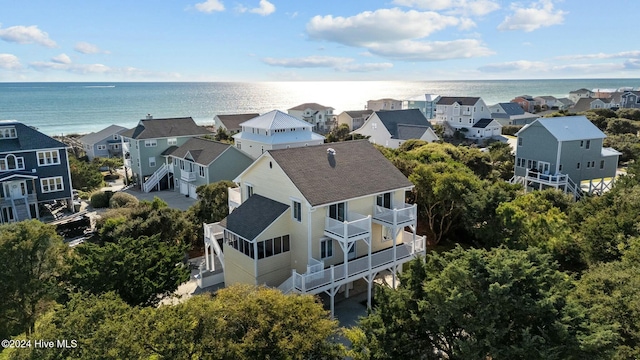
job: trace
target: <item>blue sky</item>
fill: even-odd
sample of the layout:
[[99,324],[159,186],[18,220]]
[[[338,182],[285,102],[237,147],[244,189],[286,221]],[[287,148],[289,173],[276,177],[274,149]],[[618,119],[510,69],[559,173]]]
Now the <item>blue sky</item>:
[[155,0],[66,0],[60,1],[0,0],[0,82],[29,81],[228,81],[351,80],[455,80],[579,78],[640,78],[640,43],[633,34],[640,14],[640,1],[552,0],[522,1],[480,0],[286,0]]

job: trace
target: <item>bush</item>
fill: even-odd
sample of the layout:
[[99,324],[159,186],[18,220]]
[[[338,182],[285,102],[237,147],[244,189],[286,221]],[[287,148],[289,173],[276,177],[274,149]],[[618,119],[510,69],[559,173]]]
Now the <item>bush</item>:
[[90,199],[90,203],[93,208],[105,208],[109,206],[109,201],[112,195],[112,192],[99,192],[93,193]]
[[522,127],[523,126],[515,125],[507,125],[502,127],[502,134],[504,135],[508,135],[515,136],[515,135]]
[[139,202],[137,198],[130,194],[123,192],[118,192],[113,195],[109,201],[109,208],[113,208],[132,207],[136,206]]

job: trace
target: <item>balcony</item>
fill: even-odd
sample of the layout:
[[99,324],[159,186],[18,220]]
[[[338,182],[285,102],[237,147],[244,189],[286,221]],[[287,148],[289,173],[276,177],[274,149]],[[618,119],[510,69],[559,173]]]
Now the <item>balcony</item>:
[[401,208],[388,209],[374,204],[373,220],[374,222],[384,226],[394,226],[392,227],[415,225],[417,216],[417,205],[413,204],[408,204],[404,203]]
[[241,189],[238,187],[234,188],[228,188],[228,200],[229,212],[234,211],[232,210],[240,206],[242,202],[241,197]]
[[365,238],[370,237],[371,233],[371,215],[367,216],[352,212],[348,212],[346,221],[340,221],[327,216],[325,219],[325,226],[324,235],[342,242],[351,242]]
[[184,171],[185,170],[181,171],[181,180],[189,182],[192,182],[196,180],[197,176],[198,175],[194,172]]
[[394,263],[397,265],[407,262],[419,254],[423,254],[425,250],[425,238],[417,235],[414,242],[413,238],[413,234],[405,231],[402,234],[403,243],[393,247],[371,254],[371,257],[365,256],[347,262],[346,267],[344,263],[330,267],[321,271],[299,274],[293,270],[292,276],[284,285],[282,289],[295,292],[317,294],[327,290],[332,287],[339,286],[363,277],[370,272],[375,273],[391,267]]
[[[14,198],[14,202],[15,202],[20,199],[24,199],[28,204],[37,204],[37,194],[35,193],[29,193],[24,197]],[[0,207],[11,206],[12,206],[11,197],[0,197]]]
[[128,168],[131,168],[131,159],[125,159],[124,162],[124,166]]

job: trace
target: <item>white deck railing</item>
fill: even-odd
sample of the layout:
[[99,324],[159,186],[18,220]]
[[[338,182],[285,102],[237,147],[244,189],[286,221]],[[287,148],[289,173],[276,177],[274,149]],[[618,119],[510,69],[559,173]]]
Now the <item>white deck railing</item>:
[[[345,274],[345,265],[343,264],[332,266],[319,272],[299,274],[294,270],[292,272],[292,277],[286,280],[281,286],[283,290],[316,294],[326,290],[330,287],[337,286],[347,283],[362,277],[371,270],[373,272],[377,272],[383,270],[392,266],[394,262],[394,248],[392,247],[372,254],[370,260],[367,255],[347,262],[347,274]],[[398,265],[406,262],[410,260],[418,254],[424,253],[425,247],[425,238],[417,235],[414,243],[413,238],[413,234],[408,232],[404,231],[402,236],[404,243],[398,244],[395,248],[395,263]]]
[[407,225],[415,222],[417,217],[417,206],[414,204],[408,204],[404,203],[401,208],[389,209],[381,206],[375,205],[374,206],[373,218],[376,222],[394,226]]
[[536,171],[531,171],[530,169],[526,169],[526,174],[527,180],[533,180],[537,182],[552,185],[564,185],[568,183],[569,179],[568,175],[564,174],[554,174],[556,175],[547,174]]
[[193,171],[188,171],[182,170],[181,173],[181,180],[189,182],[192,182],[196,180],[196,173]]
[[143,191],[147,193],[151,191],[168,172],[168,165],[165,163],[151,175],[143,185]]
[[[222,238],[224,229],[223,227],[219,225],[219,221],[215,223],[203,224],[204,230],[205,253],[208,255],[208,251],[207,248],[211,248],[219,260],[224,271],[224,255],[220,246],[217,240],[218,238]],[[206,259],[207,269],[211,271],[215,271],[215,262],[210,259]]]
[[358,239],[370,236],[371,230],[371,215],[365,216],[365,215],[352,212],[348,212],[346,221],[340,221],[327,216],[325,219],[325,229],[324,231],[325,235],[340,241],[344,241],[348,242],[357,240]]
[[232,187],[228,188],[228,200],[229,212],[230,212],[234,209],[240,206],[242,202],[241,197],[241,191],[240,187],[230,188]]

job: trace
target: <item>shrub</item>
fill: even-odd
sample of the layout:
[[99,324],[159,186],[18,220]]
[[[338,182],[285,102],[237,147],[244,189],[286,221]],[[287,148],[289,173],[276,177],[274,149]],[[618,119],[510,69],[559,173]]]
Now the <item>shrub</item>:
[[104,192],[100,191],[93,194],[92,195],[90,199],[91,206],[94,208],[105,208],[109,206],[109,201],[111,197],[112,193],[113,192]]
[[113,195],[109,201],[109,208],[113,208],[132,207],[136,206],[139,202],[137,198],[130,194],[123,192],[118,192]]

